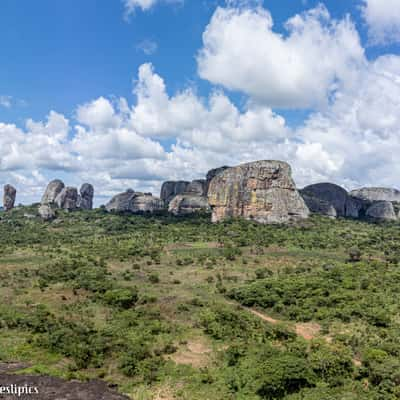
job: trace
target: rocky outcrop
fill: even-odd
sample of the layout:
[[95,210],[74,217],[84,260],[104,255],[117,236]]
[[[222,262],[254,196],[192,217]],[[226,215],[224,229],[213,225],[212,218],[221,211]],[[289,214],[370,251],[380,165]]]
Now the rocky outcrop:
[[170,201],[168,211],[175,215],[186,215],[191,214],[197,212],[210,212],[211,210],[208,202],[207,197],[189,193],[184,194],[176,196]]
[[164,205],[163,201],[159,198],[155,197],[150,193],[143,194],[139,192],[132,200],[130,211],[134,213],[146,212],[153,213],[164,209]]
[[321,200],[329,204],[334,207],[338,216],[342,217],[346,216],[346,205],[349,197],[347,191],[343,188],[335,184],[329,183],[320,183],[316,184],[310,185],[301,190],[302,194]]
[[397,218],[393,204],[389,201],[377,201],[379,202],[374,202],[366,211],[366,216],[369,218],[377,220],[386,221],[393,221],[397,220]]
[[212,210],[212,221],[216,222],[233,217],[241,217],[263,223],[283,223],[293,220],[301,219],[309,217],[309,211],[304,201],[297,190],[291,176],[291,168],[287,163],[279,161],[258,161],[226,169],[215,176],[210,183],[208,193],[208,200]]
[[177,195],[181,194],[185,192],[190,183],[191,182],[183,181],[168,181],[163,183],[161,190],[160,197],[166,206],[168,206],[169,202]]
[[137,195],[135,191],[131,189],[128,189],[127,191],[116,195],[107,203],[105,207],[107,211],[116,211],[121,212],[126,211],[130,211],[132,207],[132,202],[133,200]]
[[223,166],[221,167],[209,170],[206,176],[206,187],[205,189],[207,195],[209,187],[209,186],[212,179],[219,174],[223,172],[227,169],[231,167],[228,166]]
[[60,193],[57,196],[55,200],[56,205],[61,209],[69,210],[73,210],[77,209],[78,203],[78,192],[76,188],[72,187],[64,187]]
[[78,198],[78,205],[77,203],[78,208],[80,208],[84,210],[91,210],[93,207],[93,205],[94,189],[92,185],[88,183],[84,183],[81,187],[80,190],[80,194]]
[[8,184],[7,183],[4,187],[3,201],[3,205],[6,212],[14,208],[16,197],[16,193],[17,193],[16,189],[12,186]]
[[319,199],[315,197],[309,196],[306,194],[301,193],[302,197],[304,200],[310,212],[321,215],[327,216],[332,218],[336,218],[337,216],[337,212],[333,205],[321,199]]
[[110,201],[105,207],[107,211],[126,212],[131,212],[135,213],[144,212],[155,212],[164,209],[164,204],[162,200],[158,198],[153,196],[149,193],[144,194],[140,192],[136,192],[130,189],[125,192],[119,194],[113,197]]
[[47,204],[43,204],[39,206],[38,211],[39,214],[42,219],[42,220],[47,221],[53,220],[56,216],[55,212],[51,207],[51,206]]
[[46,189],[43,195],[41,200],[41,204],[50,204],[55,203],[57,197],[65,187],[64,183],[60,180],[56,179],[57,180],[53,180],[48,184]]
[[193,194],[200,196],[205,196],[206,194],[206,180],[200,179],[196,180],[193,180],[187,187],[184,193],[188,193]]
[[400,191],[396,189],[388,188],[372,187],[367,188],[363,188],[351,191],[350,194],[352,197],[371,202],[379,201],[400,202]]

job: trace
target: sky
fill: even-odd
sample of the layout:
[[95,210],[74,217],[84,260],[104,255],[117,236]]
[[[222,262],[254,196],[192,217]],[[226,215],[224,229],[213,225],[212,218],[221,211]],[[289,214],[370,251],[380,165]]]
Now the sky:
[[289,162],[298,187],[317,182],[334,182],[350,189],[366,186],[400,187],[400,49],[400,0],[106,0],[35,0],[1,0],[0,8],[0,185],[9,183],[17,187],[17,203],[38,202],[49,180],[59,178],[72,187],[88,181],[94,185],[96,204],[103,204],[113,195],[129,188],[158,194],[163,180],[203,178],[210,168],[264,159],[277,159]]

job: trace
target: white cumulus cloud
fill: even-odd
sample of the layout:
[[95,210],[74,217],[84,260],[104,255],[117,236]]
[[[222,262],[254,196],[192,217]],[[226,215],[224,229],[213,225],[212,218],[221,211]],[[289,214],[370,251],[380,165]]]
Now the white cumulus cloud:
[[363,16],[369,28],[369,37],[372,44],[385,44],[395,42],[400,42],[400,0],[363,0],[364,3],[362,9]]
[[203,47],[197,57],[199,74],[203,78],[232,90],[241,91],[270,106],[284,108],[306,108],[325,103],[330,94],[339,88],[351,84],[359,70],[365,62],[364,51],[360,43],[359,35],[349,17],[339,21],[333,20],[325,7],[321,5],[316,8],[291,18],[286,23],[287,35],[283,36],[273,30],[273,20],[270,12],[261,7],[237,7],[217,8],[203,35]]

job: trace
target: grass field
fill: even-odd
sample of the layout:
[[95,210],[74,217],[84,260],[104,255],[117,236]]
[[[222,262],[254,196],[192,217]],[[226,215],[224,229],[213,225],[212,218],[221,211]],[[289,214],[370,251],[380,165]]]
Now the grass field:
[[231,221],[216,225],[208,223],[208,217],[200,215],[184,219],[161,215],[156,217],[108,214],[101,210],[71,213],[58,212],[58,218],[51,223],[24,218],[23,213],[32,213],[34,209],[24,208],[1,214],[0,227],[0,362],[26,362],[27,368],[17,373],[48,374],[65,378],[85,380],[99,378],[118,385],[120,391],[135,399],[185,399],[189,400],[256,399],[324,400],[337,399],[400,399],[400,226],[396,224],[370,224],[358,221],[317,218],[291,226],[264,226],[244,221]]

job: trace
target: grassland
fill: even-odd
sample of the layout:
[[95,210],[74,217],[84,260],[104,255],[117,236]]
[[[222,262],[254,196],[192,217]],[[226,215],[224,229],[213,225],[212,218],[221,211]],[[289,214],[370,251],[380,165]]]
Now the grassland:
[[249,222],[236,220],[214,225],[201,215],[183,219],[162,215],[152,217],[108,214],[102,210],[71,213],[58,212],[57,220],[46,224],[38,218],[26,218],[23,214],[34,214],[34,209],[24,208],[0,214],[0,362],[25,362],[27,367],[17,373],[47,374],[70,379],[103,379],[134,399],[185,399],[190,400],[255,399],[325,400],[338,399],[400,399],[400,340],[400,226],[396,224],[371,224],[357,221],[316,218],[291,226],[264,226]]

